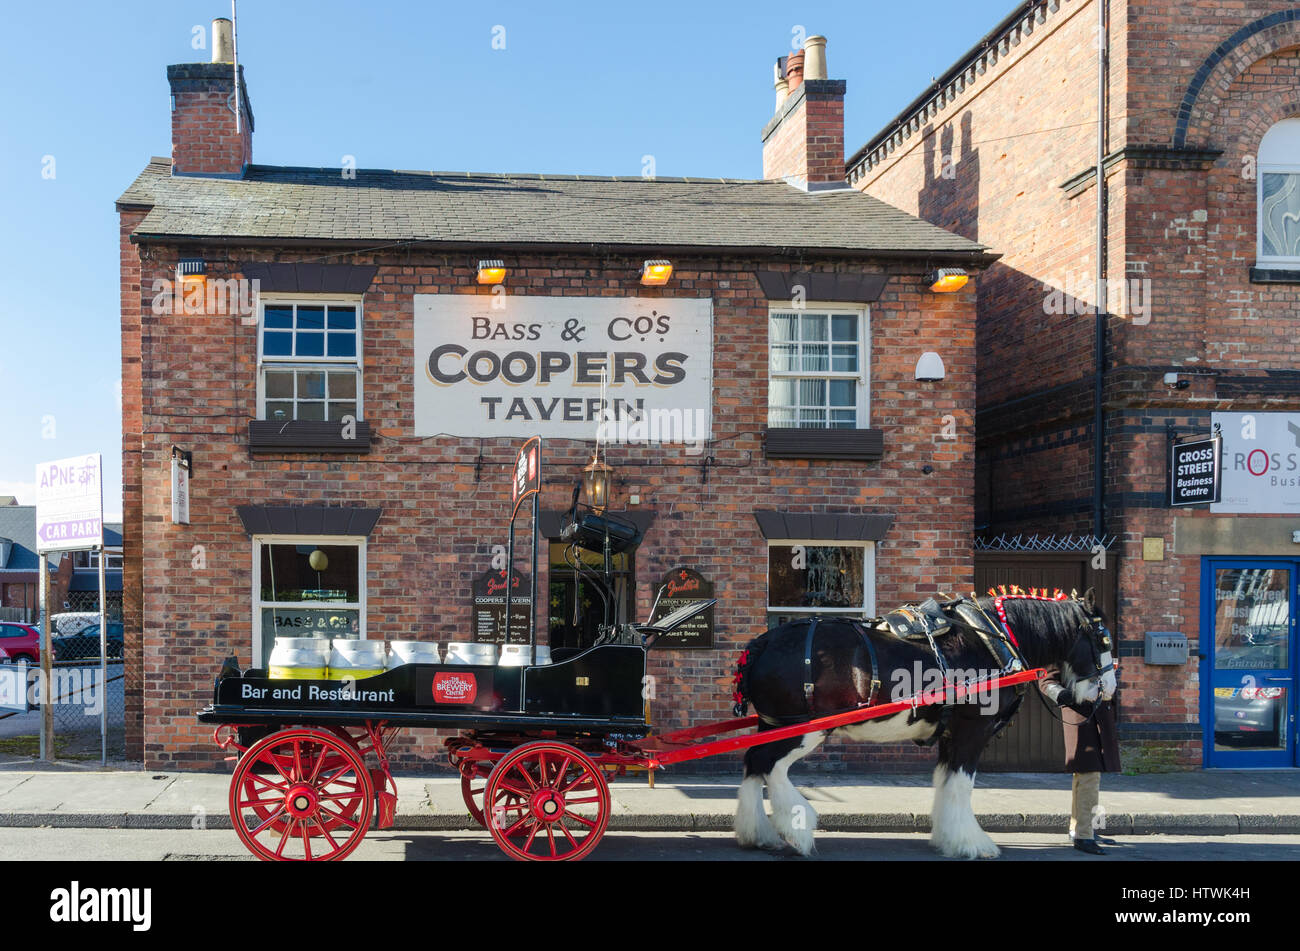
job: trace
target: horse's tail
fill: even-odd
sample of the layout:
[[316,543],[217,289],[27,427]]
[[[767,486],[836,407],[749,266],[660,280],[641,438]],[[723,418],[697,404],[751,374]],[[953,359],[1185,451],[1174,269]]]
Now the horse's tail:
[[749,702],[748,697],[748,685],[750,669],[767,645],[767,635],[766,633],[751,640],[738,659],[733,677],[733,712],[736,717],[742,717],[746,714]]

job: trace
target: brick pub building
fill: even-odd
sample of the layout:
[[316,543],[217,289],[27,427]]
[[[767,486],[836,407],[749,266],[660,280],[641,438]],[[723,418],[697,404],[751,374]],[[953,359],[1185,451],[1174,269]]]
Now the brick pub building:
[[[1017,536],[1053,553],[1083,544],[1082,565],[1101,535],[1109,543],[1107,572],[1117,572],[1117,630],[1121,657],[1122,735],[1130,764],[1151,760],[1195,766],[1296,766],[1296,583],[1300,570],[1300,497],[1296,476],[1300,439],[1300,372],[1295,335],[1300,295],[1300,6],[1284,2],[1170,3],[1110,0],[1105,21],[1103,275],[1109,281],[1103,383],[1103,493],[1094,493],[1094,313],[1098,239],[1097,156],[1099,0],[1042,0],[1022,4],[847,161],[852,186],[1004,254],[978,283],[977,523],[990,548]],[[1171,509],[1167,484],[1171,441],[1211,433],[1215,423],[1223,430],[1221,503]],[[1191,648],[1185,663],[1147,664],[1146,637],[1159,632],[1183,635]],[[1027,572],[1069,555],[1028,557]]]
[[[322,630],[373,639],[470,640],[473,590],[506,536],[510,465],[526,434],[543,437],[539,642],[580,647],[593,633],[593,598],[564,563],[552,535],[592,452],[605,368],[610,402],[704,420],[700,444],[612,441],[604,454],[616,473],[610,506],[645,529],[641,545],[617,562],[620,617],[644,618],[667,571],[684,566],[704,574],[719,598],[711,645],[652,651],[653,721],[666,728],[730,715],[730,672],[739,648],[773,619],[821,609],[863,614],[936,590],[970,590],[974,509],[975,282],[956,293],[934,293],[926,273],[943,266],[978,273],[996,258],[982,244],[949,233],[846,186],[843,171],[843,84],[816,74],[789,92],[765,133],[765,180],[611,178],[271,167],[252,164],[254,120],[247,91],[228,61],[171,66],[172,156],[153,159],[120,198],[128,756],[153,767],[212,768],[221,756],[194,719],[225,656],[262,667],[277,631]],[[832,744],[818,764],[916,762],[922,750]],[[189,524],[172,521],[169,469],[174,451],[192,456]],[[423,732],[396,749],[402,764],[442,762],[435,736]],[[646,259],[671,261],[672,277],[658,288],[641,283]],[[936,350],[946,367],[941,380],[917,381],[918,358]],[[477,282],[480,260],[500,260],[507,277],[495,288]],[[261,282],[257,301],[241,309],[242,280]],[[194,307],[179,302],[185,288],[199,288]]]

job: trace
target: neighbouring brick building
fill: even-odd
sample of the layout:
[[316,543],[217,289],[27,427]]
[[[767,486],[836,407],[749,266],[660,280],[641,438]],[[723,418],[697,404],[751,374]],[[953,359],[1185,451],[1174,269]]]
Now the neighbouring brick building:
[[[1094,310],[1097,236],[1098,0],[1036,0],[1017,9],[847,161],[853,187],[1003,253],[978,285],[977,526],[986,539],[1038,535],[1040,544],[1115,535],[1108,557],[1119,566],[1117,630],[1122,658],[1123,735],[1131,754],[1205,766],[1296,766],[1296,579],[1299,574],[1300,367],[1295,333],[1300,294],[1300,5],[1283,2],[1108,2],[1103,269],[1110,282],[1103,387],[1104,486],[1100,525],[1094,513]],[[1210,433],[1216,422],[1223,430],[1222,502],[1171,509],[1167,484],[1171,440]],[[1190,659],[1168,666],[1145,663],[1149,632],[1182,633],[1190,643]]]
[[[606,457],[617,473],[610,505],[646,530],[639,548],[618,560],[620,615],[644,618],[663,576],[678,565],[701,571],[719,597],[712,648],[653,650],[654,722],[666,727],[730,716],[730,674],[738,649],[773,618],[822,609],[864,614],[938,588],[967,591],[972,581],[975,282],[959,293],[935,294],[924,275],[936,266],[983,270],[995,254],[844,185],[842,119],[843,84],[815,76],[790,94],[765,134],[784,151],[765,160],[766,180],[658,179],[293,168],[252,165],[253,114],[229,62],[171,66],[172,158],[154,158],[120,198],[128,755],[154,767],[211,767],[221,756],[194,718],[224,657],[262,666],[276,631],[326,624],[371,639],[469,640],[472,589],[505,539],[511,463],[525,435],[543,437],[542,534],[550,537],[591,454],[606,367],[609,403],[702,419],[701,444],[611,442]],[[551,542],[541,548],[540,640],[579,646],[591,636],[592,600]],[[174,524],[169,507],[172,451],[192,453],[189,524]],[[922,750],[834,745],[817,762],[914,762]],[[442,759],[433,735],[420,733],[397,751],[406,761]],[[672,278],[661,288],[641,284],[646,259],[671,260]],[[925,350],[941,350],[944,378],[918,382],[917,360]],[[479,261],[500,260],[508,275],[496,288],[476,283]],[[819,155],[829,135],[839,158],[838,180],[827,181]],[[261,292],[245,313],[234,301],[254,278]]]

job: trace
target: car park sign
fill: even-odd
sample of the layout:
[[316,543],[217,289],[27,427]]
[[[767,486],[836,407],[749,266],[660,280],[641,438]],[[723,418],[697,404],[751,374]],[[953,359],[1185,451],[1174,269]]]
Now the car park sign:
[[38,464],[36,471],[37,552],[83,550],[103,548],[102,455],[97,453]]

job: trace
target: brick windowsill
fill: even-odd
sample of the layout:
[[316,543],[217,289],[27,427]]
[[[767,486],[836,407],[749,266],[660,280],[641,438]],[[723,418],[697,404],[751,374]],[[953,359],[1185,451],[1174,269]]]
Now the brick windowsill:
[[823,459],[865,461],[877,461],[883,457],[883,431],[879,429],[825,429],[769,428],[765,431],[764,456],[771,459]]
[[250,420],[248,429],[249,453],[269,452],[352,453],[364,454],[370,452],[371,428],[367,422],[359,420],[355,423],[355,438],[344,438],[342,424],[338,422],[295,420],[285,422],[269,420]]

